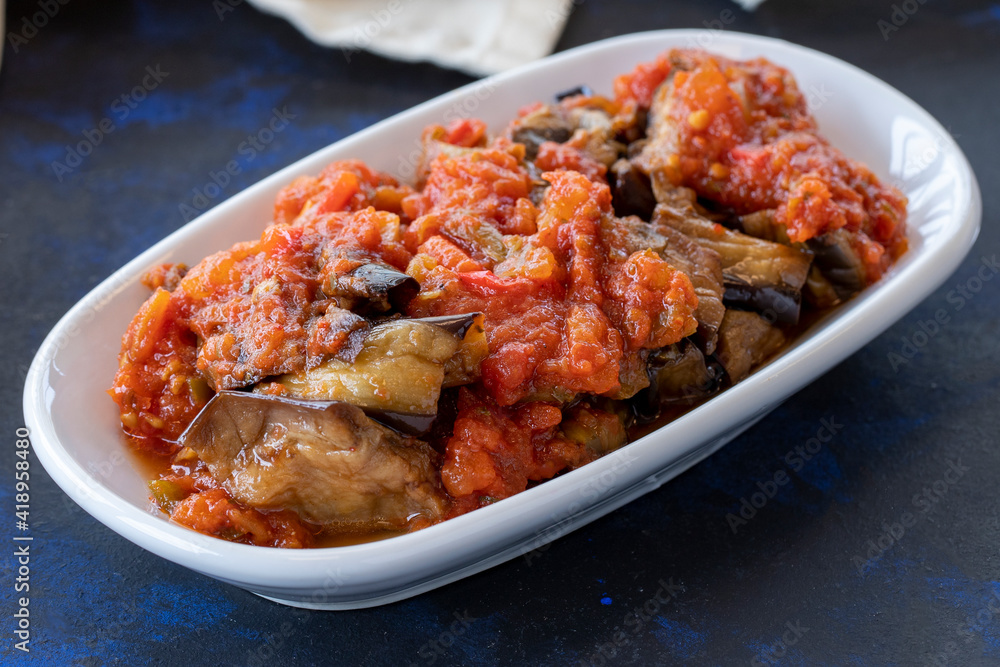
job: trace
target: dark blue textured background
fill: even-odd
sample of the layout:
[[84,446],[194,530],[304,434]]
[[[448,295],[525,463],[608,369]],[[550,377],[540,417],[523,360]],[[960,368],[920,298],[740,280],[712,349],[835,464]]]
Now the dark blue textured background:
[[[1000,148],[1000,5],[987,2],[904,1],[915,13],[885,40],[877,22],[891,19],[893,2],[769,0],[752,15],[725,1],[620,3],[586,0],[576,6],[557,48],[563,49],[605,37],[654,28],[699,27],[733,8],[731,29],[785,38],[824,51],[867,69],[916,100],[948,127],[971,161],[984,190],[983,232],[969,257],[944,286],[877,340],[801,392],[724,450],[661,489],[554,543],[531,561],[522,558],[417,598],[375,609],[332,613],[293,611],[171,564],[118,537],[79,509],[34,465],[32,493],[31,655],[13,650],[14,557],[1,555],[0,658],[7,664],[604,664],[830,664],[1000,664],[1000,456],[998,452],[1000,277],[958,306],[955,295],[1000,248],[997,152]],[[220,20],[211,0],[178,0],[169,3],[71,0],[25,44],[6,39],[0,86],[0,311],[3,323],[0,448],[13,471],[14,430],[23,423],[20,404],[26,365],[48,331],[72,304],[124,262],[185,223],[180,209],[231,159],[241,168],[212,204],[329,143],[470,80],[464,75],[437,68],[318,48],[282,21],[239,3]],[[51,164],[107,116],[116,127],[73,172],[58,179]],[[725,517],[781,470],[792,479],[734,535]],[[275,107],[295,116],[289,125],[252,158],[237,149],[245,137],[267,124]],[[941,308],[950,318],[907,363],[895,368],[889,359]],[[813,459],[799,466],[783,457],[816,434],[824,418],[844,425]],[[141,82],[147,65],[169,74],[126,118],[114,100]],[[0,513],[13,533],[13,475],[0,471]],[[8,31],[39,10],[36,0],[9,2]],[[913,520],[891,545],[884,533],[908,514]],[[936,484],[940,494],[932,505],[915,497]],[[969,468],[956,479],[948,462]],[[631,615],[647,603],[651,615]]]

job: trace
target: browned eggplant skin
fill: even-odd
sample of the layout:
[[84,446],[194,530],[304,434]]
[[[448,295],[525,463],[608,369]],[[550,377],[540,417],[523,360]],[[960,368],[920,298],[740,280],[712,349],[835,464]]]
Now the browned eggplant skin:
[[800,315],[801,291],[807,280],[813,256],[809,250],[761,239],[726,228],[700,215],[690,203],[680,204],[659,204],[655,210],[653,220],[654,224],[674,229],[692,239],[700,245],[718,253],[723,271],[725,291],[724,298],[726,306],[752,310],[765,314],[770,320],[783,324],[795,325]]
[[633,398],[631,406],[637,424],[645,426],[658,421],[666,409],[677,407],[687,407],[707,398],[720,389],[725,372],[714,358],[706,359],[698,347],[688,341],[659,350],[650,355],[647,368],[650,384]]
[[349,359],[334,357],[313,368],[273,378],[289,396],[308,399],[346,401],[364,409],[399,416],[409,415],[431,417],[437,413],[437,404],[442,388],[467,384],[478,379],[482,360],[488,352],[481,312],[437,317],[387,320],[369,329],[357,352]]
[[[221,391],[206,405],[178,442],[194,451],[206,465],[213,478],[236,500],[257,510],[289,510],[326,530],[353,532],[402,529],[437,522],[444,517],[449,503],[440,485],[436,452],[426,443],[409,436],[430,432],[438,412],[437,400],[443,386],[456,386],[474,380],[486,351],[481,312],[419,319],[390,319],[365,330],[374,347],[356,352],[349,361],[336,358],[295,375],[275,378],[285,389],[285,395],[269,395],[275,383],[265,382],[253,392]],[[415,392],[429,402],[415,407],[406,397]],[[381,378],[385,381],[374,394],[354,391],[359,387],[372,388]],[[433,387],[424,388],[429,372]]]
[[344,302],[342,306],[355,306],[351,309],[366,313],[384,313],[393,309],[403,310],[407,303],[419,292],[419,285],[415,279],[387,265],[375,263],[368,263],[360,266],[345,275],[333,276],[323,290],[328,296],[335,297]]
[[259,510],[291,509],[307,521],[352,532],[385,529],[404,529],[417,519],[430,523],[440,520],[449,506],[438,480],[435,451],[423,441],[403,436],[367,417],[361,409],[345,403],[301,400],[224,390],[215,396],[181,437],[181,444],[195,451],[219,483],[238,501]]
[[623,217],[631,215],[635,215],[646,221],[650,220],[657,203],[654,195],[649,177],[630,161],[625,159],[620,159],[611,166],[609,177],[609,184],[612,190],[612,202],[616,215]]
[[761,316],[753,312],[730,309],[726,311],[719,333],[719,344],[716,357],[726,371],[730,381],[734,384],[746,378],[754,368],[779,351],[786,342],[784,333]]

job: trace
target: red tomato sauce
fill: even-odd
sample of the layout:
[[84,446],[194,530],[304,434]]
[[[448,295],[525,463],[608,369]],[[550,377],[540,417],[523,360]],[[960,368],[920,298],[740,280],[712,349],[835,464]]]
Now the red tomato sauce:
[[[156,503],[178,523],[207,534],[251,544],[290,547],[314,546],[319,530],[290,511],[264,512],[237,503],[177,439],[217,390],[256,387],[259,392],[284,392],[271,378],[312,368],[339,352],[366,321],[329,295],[339,277],[373,262],[407,274],[419,283],[419,292],[397,316],[422,317],[483,312],[488,351],[475,382],[450,393],[450,427],[430,442],[440,456],[440,481],[449,498],[451,516],[474,510],[593,460],[606,450],[593,441],[624,442],[623,423],[603,401],[628,399],[648,385],[647,356],[696,334],[698,299],[691,278],[651,249],[635,251],[636,238],[614,213],[608,165],[588,149],[586,132],[562,141],[541,141],[531,162],[523,145],[503,136],[490,140],[481,120],[462,120],[425,130],[426,157],[415,188],[353,160],[334,162],[316,176],[299,177],[278,193],[271,223],[257,238],[210,256],[189,270],[183,264],[154,267],[143,280],[153,291],[126,331],[111,393],[132,447],[161,462],[153,490]],[[580,95],[562,102],[564,113],[590,105],[613,117],[613,125],[622,127],[661,110],[642,158],[648,167],[735,215],[770,209],[792,244],[845,228],[872,282],[905,250],[905,197],[820,138],[802,94],[786,70],[761,60],[738,63],[696,51],[673,51],[614,80],[615,100]],[[521,116],[543,108],[532,104]]]
[[881,183],[867,167],[845,156],[820,136],[805,99],[788,70],[761,59],[737,62],[698,51],[682,51],[635,69],[620,94],[645,103],[648,86],[637,82],[658,79],[666,68],[670,73],[662,78],[668,82],[649,103],[669,106],[669,119],[660,130],[671,137],[649,161],[663,170],[674,184],[691,187],[704,197],[741,214],[774,208],[776,221],[785,227],[791,242],[803,242],[830,231],[843,228],[850,232],[854,249],[866,264],[869,283],[876,281],[907,246],[905,234],[906,198],[896,189]]

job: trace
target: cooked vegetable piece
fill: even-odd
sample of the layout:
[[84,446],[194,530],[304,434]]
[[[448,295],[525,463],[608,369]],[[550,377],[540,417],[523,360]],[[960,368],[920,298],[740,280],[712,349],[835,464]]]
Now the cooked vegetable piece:
[[711,354],[715,348],[717,331],[725,311],[722,300],[724,292],[722,267],[719,256],[713,249],[702,246],[690,238],[667,225],[642,223],[627,219],[616,220],[619,237],[629,250],[637,251],[643,248],[652,249],[672,266],[684,272],[690,279],[698,300],[694,315],[698,323],[697,337],[706,354]]
[[419,285],[416,280],[392,267],[376,263],[366,263],[343,275],[331,273],[329,281],[323,288],[326,295],[337,298],[342,308],[347,308],[357,312],[362,309],[377,313],[386,312],[391,309],[402,310],[419,290]]
[[638,162],[651,177],[661,174],[670,183],[694,188],[700,195],[741,215],[770,209],[792,242],[801,242],[842,228],[863,251],[867,283],[874,282],[906,248],[905,223],[906,198],[896,188],[883,184],[866,166],[849,159],[820,136],[806,100],[788,70],[761,59],[739,62],[688,48],[667,53],[669,74],[652,98],[648,142]]
[[616,140],[616,136],[622,129],[620,119],[612,117],[608,101],[600,97],[592,96],[585,99],[577,97],[555,105],[539,105],[529,110],[510,124],[506,132],[507,138],[524,146],[526,160],[534,163],[542,170],[568,169],[587,174],[591,179],[603,181],[607,169],[625,150],[625,146]]
[[726,274],[725,301],[726,305],[735,308],[752,310],[762,314],[770,321],[782,324],[793,325],[798,322],[801,303],[801,292],[782,286],[756,285],[734,275]]
[[764,240],[790,245],[786,229],[775,221],[773,210],[767,209],[736,217],[736,228],[746,234]]
[[[831,307],[842,300],[849,298],[866,286],[866,268],[852,242],[852,235],[843,229],[838,229],[806,241],[805,245],[815,256],[807,282],[803,287],[812,305],[822,308]],[[784,227],[776,223],[773,210],[764,210],[738,217],[737,222],[740,230],[749,235],[766,240],[791,245]]]
[[461,341],[456,352],[445,362],[443,387],[448,388],[469,384],[478,380],[481,374],[481,363],[489,353],[483,315],[476,313],[472,320],[468,315],[448,316],[437,318],[425,318],[420,320],[450,330],[448,324],[436,320],[456,320],[461,323],[461,327],[455,327],[452,333]]
[[509,129],[509,135],[512,141],[523,144],[525,148],[525,155],[527,159],[534,160],[538,153],[539,147],[546,142],[562,143],[570,139],[575,129],[564,115],[556,112],[553,107],[541,106],[515,121]]
[[807,281],[803,289],[803,295],[809,304],[816,308],[821,309],[831,308],[841,302],[839,295],[831,282],[823,275],[815,264],[811,268]]
[[807,278],[812,256],[808,251],[760,239],[728,229],[697,214],[691,206],[675,206],[660,203],[654,214],[654,223],[669,226],[685,234],[702,245],[719,253],[725,280],[727,305],[754,309],[768,314],[769,318],[784,324],[793,324],[798,321],[801,288]]
[[615,140],[616,131],[612,117],[603,109],[586,107],[573,108],[569,113],[577,129],[567,143],[580,150],[583,154],[606,167],[610,167],[619,157],[625,153],[626,147]]
[[715,356],[725,369],[731,382],[735,384],[745,378],[753,369],[780,349],[785,344],[785,336],[780,329],[771,325],[762,316],[747,311],[727,310],[719,332],[719,345]]
[[840,299],[846,299],[855,294],[865,287],[866,283],[864,264],[850,243],[850,236],[843,230],[836,230],[807,241],[808,246],[815,255],[815,265],[833,288]]
[[558,93],[554,96],[557,101],[561,101],[567,98],[579,96],[591,96],[594,94],[591,88],[584,84],[575,87]]
[[613,410],[607,410],[588,401],[584,401],[565,411],[560,427],[561,432],[568,440],[584,445],[597,456],[602,456],[624,446],[627,441],[627,427],[625,415]]
[[745,278],[756,284],[783,285],[799,290],[805,282],[812,254],[788,246],[759,239],[728,229],[697,214],[691,207],[682,208],[660,204],[655,212],[655,222],[668,225],[719,253],[724,272]]
[[408,319],[390,321],[372,328],[363,342],[360,350],[352,360],[334,357],[313,368],[296,373],[279,376],[275,381],[284,386],[290,396],[301,398],[344,401],[363,408],[398,413],[402,415],[435,415],[442,386],[454,386],[468,382],[478,377],[478,367],[487,352],[480,314],[474,313],[450,318]]
[[633,163],[625,159],[619,159],[612,166],[609,181],[612,188],[612,201],[616,215],[621,216],[635,215],[648,221],[651,217],[657,203],[653,194],[649,177],[633,165]]
[[571,131],[560,126],[548,128],[544,127],[538,128],[527,127],[519,128],[512,136],[513,141],[525,145],[525,154],[528,159],[534,159],[537,155],[540,147],[547,142],[563,143],[569,139],[571,135]]
[[169,513],[173,510],[177,503],[184,499],[188,494],[174,481],[163,479],[151,481],[149,485],[151,494],[156,503],[160,508]]
[[715,361],[708,361],[699,348],[688,340],[651,352],[647,366],[651,385],[634,401],[634,407],[639,418],[646,422],[652,421],[659,417],[661,408],[666,405],[677,404],[689,404],[715,393],[720,387],[724,372],[723,368]]
[[208,467],[212,475],[233,498],[247,506],[261,510],[290,509],[308,521],[349,530],[372,530],[382,528],[405,528],[440,520],[448,507],[434,468],[435,453],[427,443],[403,436],[371,420],[358,407],[336,402],[304,401],[239,392],[224,391],[215,396],[181,437],[181,444],[194,450]]

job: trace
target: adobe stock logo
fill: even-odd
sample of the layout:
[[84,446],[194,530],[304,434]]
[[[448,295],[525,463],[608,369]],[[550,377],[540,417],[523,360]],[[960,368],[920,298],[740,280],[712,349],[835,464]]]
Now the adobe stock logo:
[[236,151],[242,158],[242,163],[233,158],[217,171],[211,170],[208,174],[208,180],[202,185],[193,189],[190,200],[179,204],[179,211],[185,222],[192,220],[212,206],[212,202],[222,196],[227,186],[232,182],[234,177],[242,173],[244,167],[254,160],[260,152],[264,151],[269,144],[275,140],[276,136],[287,128],[298,115],[288,112],[286,106],[279,110],[275,107],[268,122],[256,131],[248,135],[237,147]]
[[909,530],[945,499],[949,492],[972,469],[962,464],[961,459],[947,460],[947,466],[940,477],[929,484],[924,485],[919,492],[912,495],[911,503],[916,512],[904,511],[895,519],[890,521],[883,521],[879,534],[869,538],[862,546],[865,550],[863,554],[852,556],[851,561],[859,575],[867,574],[883,555],[902,540]]
[[162,70],[158,63],[156,66],[147,66],[143,77],[140,82],[130,90],[114,99],[109,106],[114,118],[105,117],[98,122],[96,126],[81,132],[82,139],[75,144],[65,146],[66,154],[63,161],[55,160],[50,164],[55,175],[61,183],[65,175],[70,173],[83,164],[84,160],[104,141],[105,137],[117,129],[116,122],[124,122],[139,105],[171,74]]
[[925,4],[928,0],[905,0],[900,4],[894,4],[890,6],[892,11],[889,17],[890,20],[880,19],[876,24],[882,36],[884,41],[888,41],[891,35],[908,22],[910,17],[917,12],[921,5]]
[[39,10],[30,16],[23,16],[20,28],[17,32],[10,30],[7,35],[7,40],[15,54],[19,53],[21,47],[36,36],[59,12],[62,6],[68,4],[69,0],[40,0],[37,4]]
[[[789,483],[791,477],[787,471],[782,468],[773,473],[769,480],[755,482],[758,490],[748,497],[742,496],[738,513],[729,512],[726,516],[726,520],[733,533],[737,534],[739,528],[749,523],[768,502],[777,495],[779,488]],[[799,472],[843,429],[843,425],[836,422],[834,417],[820,419],[820,425],[815,435],[799,445],[789,450],[781,459],[794,472]]]

